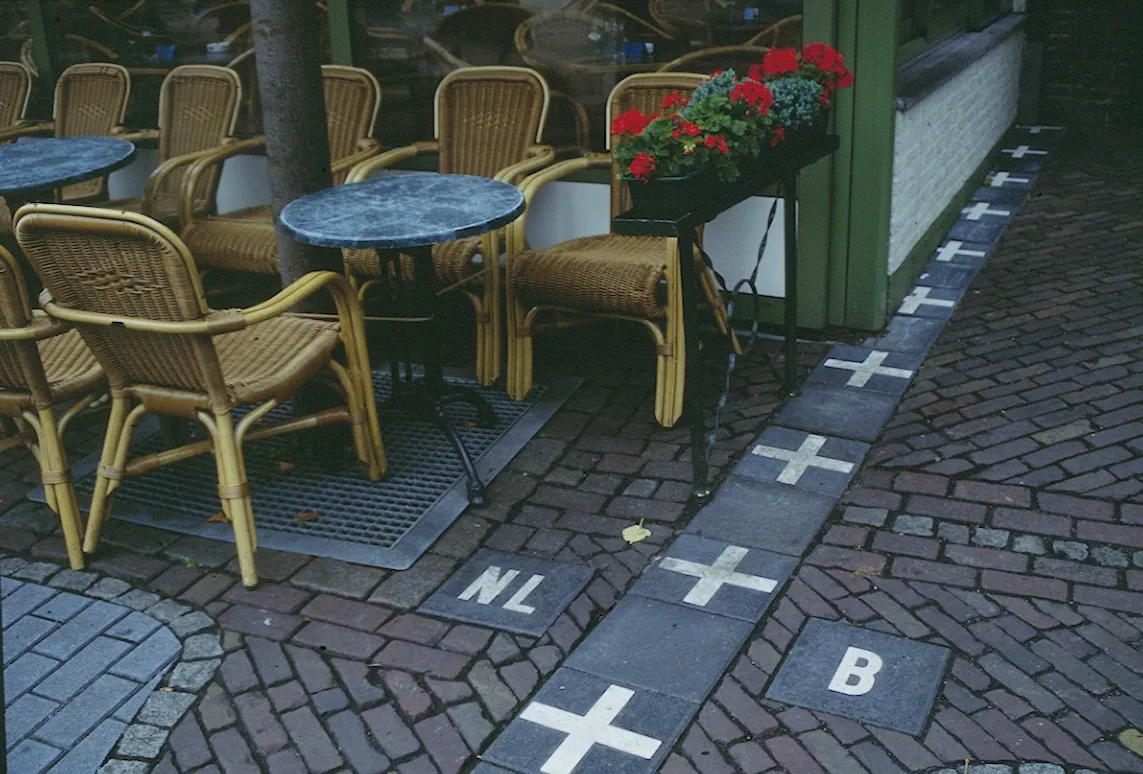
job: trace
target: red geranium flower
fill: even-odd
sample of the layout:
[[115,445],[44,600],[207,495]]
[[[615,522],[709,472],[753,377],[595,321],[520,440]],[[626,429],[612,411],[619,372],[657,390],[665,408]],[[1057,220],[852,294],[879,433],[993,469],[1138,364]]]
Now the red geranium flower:
[[772,147],[776,146],[785,139],[785,127],[777,127],[773,136],[770,143]]
[[747,77],[752,80],[759,82],[764,80],[765,73],[762,64],[754,64],[749,67]]
[[662,110],[669,110],[676,106],[684,106],[688,104],[688,99],[677,93],[671,93],[663,99],[660,106]]
[[799,66],[797,52],[792,48],[783,48],[781,49],[769,49],[763,59],[762,68],[765,75],[777,75],[796,72]]
[[708,135],[705,139],[704,143],[707,148],[716,149],[725,154],[730,152],[724,136],[720,135]]
[[802,51],[802,57],[805,62],[813,65],[823,72],[834,74],[840,78],[845,76],[848,72],[845,65],[844,58],[836,49],[824,43],[814,42],[804,47]]
[[655,157],[651,156],[644,152],[640,152],[634,157],[629,166],[629,170],[634,177],[638,179],[648,179],[655,169],[656,161]]
[[766,114],[773,103],[773,97],[769,88],[763,84],[750,80],[745,80],[739,82],[729,93],[729,98],[733,103],[743,99],[748,105],[756,108],[761,114]]
[[701,128],[696,124],[685,120],[680,123],[680,130],[689,136],[694,137],[701,133]]
[[657,115],[646,116],[634,108],[623,113],[615,118],[612,123],[612,135],[621,135],[627,133],[639,135],[646,127]]
[[854,82],[854,76],[852,72],[846,71],[839,80],[837,86],[838,89],[845,89],[851,87]]

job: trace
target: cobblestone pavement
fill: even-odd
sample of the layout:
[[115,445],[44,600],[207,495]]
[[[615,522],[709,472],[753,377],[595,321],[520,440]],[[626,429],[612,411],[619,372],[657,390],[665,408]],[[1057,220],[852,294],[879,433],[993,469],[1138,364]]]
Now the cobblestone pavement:
[[[706,699],[661,767],[667,773],[962,772],[967,758],[970,774],[1058,774],[1062,771],[1143,771],[1143,556],[1143,486],[1137,482],[1143,442],[1143,311],[1138,304],[1143,235],[1140,153],[1108,145],[1097,154],[1073,148],[1057,154],[923,364],[882,363],[919,373],[803,560]],[[392,772],[407,774],[501,771],[477,759],[555,673],[689,519],[686,431],[655,428],[649,406],[653,375],[602,334],[597,346],[575,347],[547,341],[548,369],[588,373],[588,381],[490,488],[490,508],[469,511],[408,571],[397,573],[274,551],[259,551],[262,587],[245,591],[237,581],[232,546],[126,525],[114,526],[88,573],[60,573],[90,587],[106,575],[208,614],[222,631],[222,662],[154,759],[117,747],[109,773]],[[918,737],[766,699],[772,679],[810,619],[842,622],[952,650],[951,665]],[[534,638],[418,614],[415,609],[480,548],[592,566],[596,574],[545,634]],[[21,498],[35,476],[25,456],[0,456],[0,549],[21,556],[0,568],[51,586],[63,554],[52,515]],[[751,446],[783,398],[771,372],[759,361],[740,367],[713,462],[722,473]],[[643,518],[651,537],[632,546],[617,537],[622,528]],[[788,437],[763,436],[771,448],[799,449]],[[818,362],[825,348],[805,347],[805,366]],[[843,461],[849,451],[825,446],[817,450]]]

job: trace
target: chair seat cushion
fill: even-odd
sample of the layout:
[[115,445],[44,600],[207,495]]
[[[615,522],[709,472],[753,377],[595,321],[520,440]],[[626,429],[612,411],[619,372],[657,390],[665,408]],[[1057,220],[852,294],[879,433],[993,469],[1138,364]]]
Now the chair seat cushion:
[[665,313],[656,291],[665,274],[667,258],[667,242],[664,238],[609,235],[599,235],[570,240],[543,249],[523,252],[513,259],[510,280],[514,293],[529,306],[550,305],[595,312],[631,315],[646,319],[658,319]]
[[[69,330],[62,334],[36,342],[53,400],[60,401],[103,390],[105,382],[104,373],[76,330]],[[36,408],[32,393],[19,387],[22,382],[18,369],[9,374],[5,361],[0,360],[0,413],[8,414]]]
[[196,218],[183,230],[182,237],[200,268],[213,268],[248,273],[276,275],[279,271],[275,232],[271,207],[258,206],[214,216]]
[[[152,212],[146,214],[169,226],[178,220],[177,201],[172,195],[160,193],[154,197]],[[137,196],[120,199],[112,200],[94,205],[103,208],[117,210],[123,210],[138,213],[144,213],[144,200],[142,196]]]
[[[473,264],[473,258],[481,251],[481,237],[470,237],[463,239],[434,245],[432,251],[434,266],[438,281],[443,284],[450,285],[463,281],[480,270],[479,266]],[[351,274],[361,277],[370,278],[380,277],[382,273],[381,264],[377,251],[369,249],[346,249],[344,253],[347,266]],[[405,259],[407,275],[411,277],[411,262]]]
[[269,319],[243,330],[217,336],[214,340],[227,390],[238,404],[259,402],[273,397],[283,401],[305,382],[325,367],[339,341],[339,327],[337,323],[287,316]]

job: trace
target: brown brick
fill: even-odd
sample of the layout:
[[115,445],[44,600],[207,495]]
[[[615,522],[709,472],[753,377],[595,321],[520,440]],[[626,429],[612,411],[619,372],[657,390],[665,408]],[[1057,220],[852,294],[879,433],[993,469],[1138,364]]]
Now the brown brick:
[[[634,521],[645,519],[652,521],[671,522],[676,521],[683,512],[684,504],[675,502],[654,501],[621,496],[613,498],[607,507],[606,514],[612,517]],[[581,508],[577,510],[588,510]]]
[[1138,614],[1143,614],[1143,594],[1132,592],[1077,585],[1073,587],[1073,601],[1079,604],[1083,604]]
[[981,577],[981,584],[985,589],[1020,596],[1026,596],[1044,598],[1062,601],[1067,600],[1067,584],[1062,581],[1034,576],[1019,575],[991,570],[984,570]]
[[1114,504],[1110,502],[1076,497],[1057,493],[1039,492],[1036,497],[1038,506],[1046,512],[1066,515],[1084,519],[1111,520],[1114,516]]
[[1005,508],[997,508],[994,513],[992,519],[992,526],[1002,529],[1008,529],[1016,531],[1059,536],[1070,536],[1072,528],[1072,520],[1064,516],[1046,514],[1036,511]]
[[276,640],[285,640],[304,622],[297,616],[249,607],[244,605],[233,605],[217,620],[224,630]]
[[411,641],[419,644],[432,646],[437,644],[448,630],[449,624],[415,614],[404,614],[395,618],[381,628],[380,633],[386,637]]
[[575,490],[559,488],[548,485],[540,485],[529,500],[532,504],[549,506],[563,509],[595,513],[600,512],[607,499],[601,495],[579,492]]
[[1022,572],[1027,569],[1028,561],[1027,556],[1009,551],[951,544],[945,546],[945,557],[958,564],[974,567],[1003,570],[1011,572]]
[[984,505],[919,495],[909,496],[908,505],[909,512],[916,515],[926,515],[956,521],[981,524],[985,521],[987,510]]
[[1029,489],[1025,487],[997,484],[975,481],[957,481],[954,490],[954,497],[990,504],[1018,507],[1031,507],[1031,494]]
[[830,546],[820,545],[811,552],[808,558],[808,563],[822,567],[836,567],[854,572],[859,570],[876,574],[882,571],[886,563],[886,557],[865,551],[856,551]]
[[898,554],[916,557],[929,560],[936,559],[940,549],[940,542],[933,539],[878,531],[875,535],[872,547],[875,551],[891,554]]
[[843,525],[833,525],[823,538],[823,542],[834,545],[857,549],[864,547],[870,531],[866,528]]
[[315,648],[322,652],[340,655],[361,660],[367,659],[381,648],[385,641],[382,637],[357,630],[319,621],[314,621],[309,623],[292,638],[294,643]]
[[1136,548],[1143,548],[1143,527],[1126,526],[1100,522],[1081,520],[1077,522],[1077,537],[1083,540],[1089,540],[1107,543],[1120,546],[1130,546]]
[[302,608],[299,614],[306,618],[324,621],[366,631],[374,631],[392,615],[392,611],[379,605],[364,603],[328,594],[320,594]]
[[926,473],[910,472],[902,472],[895,477],[894,484],[894,490],[902,492],[941,496],[947,493],[949,481],[948,477]]
[[312,595],[305,591],[285,585],[273,584],[263,584],[251,590],[240,585],[234,585],[223,597],[226,601],[284,613],[295,613]]
[[896,577],[908,580],[919,580],[937,583],[968,587],[974,586],[976,582],[976,571],[970,568],[916,559],[904,558],[895,558],[892,563],[891,574]]
[[285,730],[277,719],[266,696],[257,690],[236,697],[234,703],[249,736],[259,754],[265,756],[285,746],[289,743]]
[[1069,581],[1105,586],[1116,586],[1118,582],[1118,573],[1111,569],[1056,559],[1040,557],[1033,560],[1034,571],[1038,574]]
[[381,652],[374,657],[376,661],[386,666],[418,673],[424,673],[447,679],[456,678],[468,664],[470,657],[402,641],[392,641],[385,646]]

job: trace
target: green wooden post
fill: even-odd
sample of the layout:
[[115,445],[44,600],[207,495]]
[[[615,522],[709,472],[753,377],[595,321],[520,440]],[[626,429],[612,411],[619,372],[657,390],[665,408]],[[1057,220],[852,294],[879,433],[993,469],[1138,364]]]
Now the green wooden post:
[[328,31],[329,35],[331,60],[333,64],[350,66],[354,65],[353,54],[353,44],[350,20],[351,11],[350,6],[350,0],[329,0],[327,5],[328,11]]
[[848,192],[843,194],[849,204],[845,270],[845,305],[840,321],[844,326],[872,330],[881,328],[886,321],[888,278],[887,260],[890,225],[896,112],[895,105],[897,74],[897,27],[899,15],[896,3],[883,0],[842,0],[842,31],[847,33],[845,21],[854,20],[853,36],[858,43],[852,67],[857,79],[849,99],[853,100]]
[[49,113],[53,104],[55,82],[60,70],[58,59],[62,52],[62,41],[57,20],[50,14],[45,14],[42,0],[26,0],[26,8],[32,45],[33,58],[38,72],[36,83],[40,92],[41,110],[46,109]]

